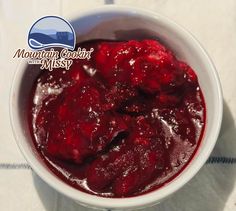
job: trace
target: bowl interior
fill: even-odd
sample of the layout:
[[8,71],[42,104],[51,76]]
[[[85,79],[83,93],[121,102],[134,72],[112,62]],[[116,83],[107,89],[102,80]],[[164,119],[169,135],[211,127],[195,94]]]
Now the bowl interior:
[[197,74],[202,91],[205,98],[207,112],[206,125],[205,131],[201,145],[194,158],[188,166],[179,176],[163,187],[156,191],[141,196],[125,199],[105,199],[90,195],[76,190],[63,183],[53,175],[39,157],[32,143],[27,121],[27,111],[29,95],[34,81],[40,71],[39,66],[28,66],[21,64],[18,69],[14,81],[10,103],[11,109],[11,117],[14,131],[18,144],[26,158],[37,174],[53,187],[59,191],[80,202],[91,206],[117,208],[127,208],[153,204],[158,202],[178,189],[194,176],[207,159],[214,146],[219,131],[222,113],[222,97],[219,82],[214,67],[206,54],[202,48],[191,35],[174,23],[159,15],[144,11],[135,9],[110,7],[111,8],[103,8],[82,14],[71,22],[75,30],[77,37],[77,42],[95,39],[124,40],[131,39],[158,39],[172,50],[178,58],[188,63],[194,69]]

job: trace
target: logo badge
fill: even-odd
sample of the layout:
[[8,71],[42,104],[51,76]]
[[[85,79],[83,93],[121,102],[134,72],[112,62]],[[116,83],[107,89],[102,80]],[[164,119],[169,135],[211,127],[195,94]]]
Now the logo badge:
[[56,16],[46,16],[42,18],[41,18],[35,22],[32,26],[29,31],[28,38],[28,44],[30,48],[34,50],[38,50],[51,47],[57,47],[66,48],[72,50],[74,50],[76,41],[76,38],[74,30],[70,23],[63,19],[63,18]]
[[[75,59],[85,59],[89,60],[94,49],[92,47],[88,50],[85,48],[76,47],[76,50],[74,50],[76,45],[76,37],[75,32],[73,28],[69,22],[60,17],[56,16],[45,16],[36,21],[32,26],[29,31],[28,36],[28,45],[33,50],[27,50],[24,48],[18,48],[14,54],[13,58],[27,59],[28,64],[40,65],[40,69],[42,70],[46,69],[50,71],[57,69],[69,70]],[[60,47],[60,49],[54,49],[54,47]]]

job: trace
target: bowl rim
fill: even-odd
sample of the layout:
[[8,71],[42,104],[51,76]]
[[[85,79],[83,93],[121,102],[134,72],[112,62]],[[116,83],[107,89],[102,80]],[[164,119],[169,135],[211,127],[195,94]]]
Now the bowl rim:
[[[16,123],[17,113],[12,106],[16,91],[20,90],[14,88],[19,88],[21,81],[19,79],[27,62],[22,62],[18,65],[17,70],[23,70],[21,71],[16,71],[13,80],[10,93],[10,117],[13,133],[18,146],[20,149],[26,160],[39,177],[56,190],[64,195],[73,199],[83,205],[98,208],[114,208],[118,209],[135,208],[151,205],[158,203],[162,200],[175,192],[187,183],[190,179],[194,177],[199,170],[204,164],[208,158],[214,147],[218,137],[222,120],[223,108],[223,103],[222,90],[218,74],[212,61],[205,50],[191,33],[168,18],[158,13],[134,7],[113,5],[105,5],[90,10],[81,12],[79,16],[71,17],[72,21],[79,18],[91,15],[95,15],[101,13],[109,13],[114,12],[140,15],[163,23],[187,36],[198,49],[199,53],[203,55],[211,70],[209,70],[217,88],[217,105],[218,111],[215,115],[217,116],[214,125],[214,130],[210,135],[211,142],[208,143],[195,160],[195,168],[194,168],[187,172],[186,169],[179,175],[181,175],[185,172],[185,177],[181,176],[176,179],[173,180],[159,189],[150,192],[139,196],[123,198],[106,198],[86,193],[76,189],[61,181],[58,177],[47,170],[45,166],[44,167],[27,147],[25,141],[20,138],[24,139],[23,132]],[[187,166],[187,167],[191,166],[191,163]]]

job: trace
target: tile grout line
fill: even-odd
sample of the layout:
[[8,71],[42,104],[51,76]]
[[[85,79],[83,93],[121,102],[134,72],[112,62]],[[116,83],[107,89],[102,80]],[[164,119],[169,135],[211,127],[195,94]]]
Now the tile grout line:
[[104,4],[106,5],[111,4],[115,4],[114,0],[104,0]]
[[236,157],[227,157],[221,156],[223,157],[219,156],[212,156],[207,160],[206,164],[236,164]]
[[0,170],[6,170],[21,169],[30,170],[31,168],[29,164],[25,163],[0,163]]
[[[31,170],[31,168],[29,164],[25,163],[9,163],[5,162],[7,163],[0,163],[0,170]],[[231,165],[232,164],[236,164],[236,157],[226,157],[212,156],[207,160],[206,164],[227,164]]]

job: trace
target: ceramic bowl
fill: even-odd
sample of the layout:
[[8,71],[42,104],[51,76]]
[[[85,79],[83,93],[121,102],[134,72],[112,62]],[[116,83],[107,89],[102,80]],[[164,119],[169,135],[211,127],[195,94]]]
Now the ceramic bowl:
[[160,202],[178,190],[192,178],[204,164],[208,158],[215,145],[221,125],[222,115],[222,92],[217,72],[211,60],[204,49],[194,37],[187,31],[172,21],[156,13],[135,8],[116,6],[104,6],[99,8],[79,13],[78,16],[70,21],[77,35],[77,42],[93,39],[108,39],[119,40],[151,38],[158,38],[173,51],[178,58],[186,62],[196,71],[203,94],[205,98],[206,108],[206,126],[201,145],[189,165],[174,179],[157,190],[139,196],[126,198],[104,198],[82,192],[68,185],[62,181],[49,170],[38,154],[32,142],[27,123],[27,103],[32,85],[39,72],[38,68],[32,69],[27,68],[26,63],[22,62],[17,69],[13,83],[10,99],[10,110],[11,122],[17,144],[28,162],[34,171],[47,183],[56,190],[79,203],[87,206],[104,209],[134,209],[152,205]]

